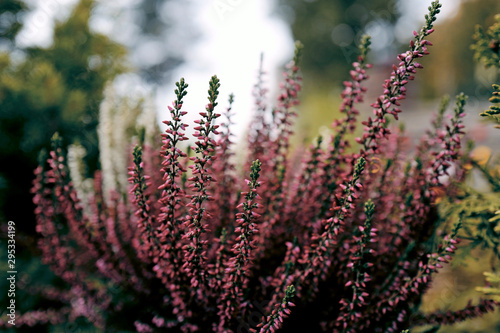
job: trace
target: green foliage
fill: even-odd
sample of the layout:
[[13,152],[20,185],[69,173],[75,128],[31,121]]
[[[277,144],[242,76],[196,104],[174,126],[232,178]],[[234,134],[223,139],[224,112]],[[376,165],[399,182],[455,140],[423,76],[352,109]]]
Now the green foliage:
[[27,9],[25,4],[21,1],[17,0],[2,0],[0,3],[0,46],[4,41],[12,42],[19,31],[23,27],[19,19],[18,20],[18,15]]
[[[63,287],[63,282],[52,274],[36,255],[36,240],[25,235],[34,233],[35,225],[30,191],[34,168],[37,164],[37,155],[42,148],[49,148],[51,136],[57,130],[64,138],[64,146],[76,141],[81,143],[87,151],[87,163],[91,172],[97,167],[98,150],[96,129],[99,109],[105,84],[127,69],[125,65],[125,48],[104,36],[90,31],[88,24],[94,1],[80,0],[67,20],[56,24],[52,45],[47,48],[33,47],[24,49],[14,44],[16,35],[21,27],[20,14],[27,9],[23,1],[0,1],[0,46],[5,43],[9,46],[1,50],[9,50],[11,45],[16,46],[16,53],[0,52],[0,159],[0,219],[14,219],[18,226],[18,252],[16,256],[17,265],[23,269],[19,277],[17,302],[20,313],[39,308],[57,308],[61,306],[59,300],[48,297],[53,289]],[[70,331],[70,327],[64,325],[51,328],[53,332]],[[32,289],[35,276],[37,284],[45,287],[39,289]],[[6,263],[4,249],[0,253],[1,263]],[[7,294],[3,295],[0,299],[3,305]],[[80,328],[89,324],[81,323]],[[42,331],[46,327],[38,326]],[[0,287],[5,287],[3,280]]]
[[[500,174],[498,170],[498,163],[489,164],[491,151],[486,147],[478,147],[471,155],[470,162],[482,175],[488,184],[489,190],[477,190],[472,187],[462,185],[461,190],[456,197],[448,198],[448,202],[443,206],[442,215],[445,219],[459,219],[464,221],[465,238],[470,241],[468,246],[469,250],[478,246],[492,249],[496,257],[500,259]],[[474,36],[476,42],[471,46],[475,53],[475,59],[482,62],[487,67],[495,67],[500,68],[498,43],[500,39],[500,14],[495,16],[497,22],[490,27],[486,33],[479,25]],[[497,105],[492,105],[489,110],[483,112],[480,116],[489,117],[498,123],[499,119],[497,115],[500,111],[499,103],[500,85],[494,84],[493,96],[488,100]]]
[[46,49],[37,47],[24,49],[25,58],[20,60],[7,53],[0,53],[0,144],[2,148],[0,155],[0,185],[3,189],[0,199],[0,210],[7,216],[13,216],[26,221],[28,226],[34,226],[28,221],[33,220],[29,191],[32,171],[36,164],[36,156],[41,149],[49,145],[51,133],[58,131],[65,139],[65,145],[78,140],[87,150],[87,161],[91,171],[96,170],[98,151],[96,130],[98,110],[103,94],[105,83],[126,70],[125,61],[125,48],[104,36],[90,31],[88,24],[93,4],[92,0],[81,0],[66,21],[58,23],[55,28],[53,45]]
[[[356,2],[344,0],[326,1],[280,0],[281,9],[287,8],[286,12],[291,14],[286,18],[290,21],[294,39],[302,41],[306,47],[315,52],[305,52],[302,67],[306,77],[310,78],[311,84],[326,84],[330,86],[334,83],[337,84],[346,79],[346,74],[343,68],[348,64],[356,60],[359,51],[354,42],[364,29],[365,25],[372,21],[381,20],[395,21],[395,1],[367,0],[356,1]],[[334,43],[332,36],[338,32],[340,42]]]
[[440,13],[440,9],[441,5],[437,2],[433,2],[431,6],[428,7],[429,12],[430,13],[425,15],[426,23],[426,30],[429,30],[433,28],[433,24],[436,20],[436,14]]
[[[500,259],[500,218],[496,215],[500,209],[500,175],[497,170],[498,166],[494,163],[490,165],[490,160],[491,150],[486,147],[478,147],[469,154],[470,156],[463,157],[469,161],[468,167],[479,171],[488,184],[487,189],[477,189],[472,185],[468,185],[464,183],[458,185],[458,190],[455,195],[444,199],[442,205],[440,205],[440,214],[443,219],[447,221],[462,221],[462,227],[460,238],[468,241],[461,247],[461,251],[457,256],[454,262],[454,266],[460,263],[469,256],[474,248],[489,249],[492,251],[492,264]],[[446,99],[443,99],[442,108],[447,104]],[[463,169],[462,172],[468,172]]]
[[[485,158],[473,159],[474,166],[481,172],[491,188],[491,193],[479,193],[482,195],[488,195],[489,197],[477,202],[478,207],[483,208],[483,212],[487,212],[488,221],[490,225],[489,228],[496,237],[496,239],[490,239],[489,243],[497,245],[496,255],[500,257],[498,249],[500,230],[500,178],[499,165],[498,161],[492,166],[488,165],[489,159],[489,155]],[[500,70],[500,14],[495,16],[496,23],[491,26],[486,33],[479,25],[474,37],[476,42],[472,47],[476,52],[475,56],[477,61],[481,61],[487,67],[496,67]],[[500,123],[500,119],[498,115],[500,112],[500,85],[494,83],[492,96],[489,100],[493,105],[487,110],[480,114],[481,116],[488,117],[495,122]]]
[[396,1],[369,0],[351,1],[344,0],[324,1],[280,0],[276,11],[282,14],[289,23],[295,40],[300,40],[308,50],[314,50],[314,52],[305,52],[302,57],[301,64],[301,69],[304,74],[304,87],[301,104],[298,108],[298,120],[296,124],[297,137],[292,138],[292,145],[296,146],[305,142],[310,143],[319,130],[324,135],[329,135],[329,124],[324,124],[324,119],[341,118],[337,107],[341,101],[338,97],[341,83],[349,78],[349,73],[343,69],[358,59],[358,55],[367,54],[359,51],[359,46],[366,42],[360,37],[365,31],[365,26],[371,22],[394,22],[396,18]]
[[359,50],[360,48],[360,55],[362,58],[366,58],[370,50],[371,40],[371,36],[367,35],[363,35],[361,38],[360,43]]
[[420,83],[421,95],[427,98],[438,98],[445,94],[453,94],[457,91],[462,91],[471,96],[476,97],[490,86],[489,80],[490,72],[479,71],[473,60],[474,52],[469,45],[474,42],[472,36],[479,21],[484,25],[492,23],[494,14],[500,12],[500,2],[496,0],[473,0],[469,1],[460,1],[456,14],[437,24],[435,29],[439,31],[432,39],[434,45],[432,53],[433,61],[423,60],[422,64],[427,69],[423,72]]
[[316,134],[320,132],[323,136],[327,137],[333,133],[330,124],[325,124],[326,113],[331,118],[337,119],[342,117],[342,115],[337,107],[341,102],[341,98],[336,94],[331,93],[326,87],[320,87],[316,89],[311,89],[303,88],[308,91],[303,96],[301,104],[299,107],[298,120],[295,126],[296,127],[297,137],[292,138],[292,146],[299,146],[305,142],[310,143]]
[[482,62],[486,67],[495,67],[500,69],[500,14],[496,14],[495,19],[496,23],[491,26],[485,33],[484,29],[480,26],[476,26],[476,32],[474,36],[475,42],[471,47],[475,52],[475,58],[478,62]]
[[486,117],[493,121],[497,123],[497,124],[496,128],[500,128],[500,116],[499,118],[500,110],[500,85],[496,84],[492,84],[493,88],[492,97],[488,100],[494,105],[491,105],[489,109],[480,114],[481,116]]
[[[500,69],[500,14],[495,15],[495,23],[485,32],[481,26],[476,26],[476,32],[474,36],[475,42],[471,47],[475,52],[475,58],[478,62],[482,62],[486,68],[491,67]],[[489,109],[480,114],[481,116],[486,117],[497,123],[497,128],[500,128],[500,117],[498,116],[500,113],[500,85],[497,84],[493,84],[493,89],[492,96],[489,100],[492,104]]]
[[488,287],[479,287],[475,290],[482,292],[486,295],[490,296],[495,300],[499,302],[500,302],[500,275],[487,272],[483,274],[486,276],[486,280],[492,285]]
[[[462,244],[461,249],[454,261],[454,265],[462,264],[465,258],[469,256],[471,251],[475,248],[479,247],[483,249],[491,249],[495,257],[500,259],[500,239],[499,235],[500,219],[496,218],[496,214],[500,209],[500,197],[499,192],[483,192],[466,185],[462,185],[460,193],[453,197],[445,199],[441,207],[440,213],[443,218],[449,221],[453,221],[462,220],[462,230],[460,236],[461,239],[467,240],[467,244]],[[490,168],[482,167],[489,171]]]
[[[461,185],[457,195],[446,199],[441,208],[441,216],[447,220],[461,220],[463,225],[461,238],[467,240],[467,244],[463,246],[456,259],[464,259],[470,256],[472,250],[478,247],[491,250],[492,254],[490,262],[492,270],[496,270],[500,257],[500,162],[491,160],[491,150],[487,147],[477,147],[470,155],[465,157],[470,160],[470,168],[474,167],[473,171],[478,171],[487,183],[487,189],[479,189],[463,184]],[[475,52],[475,59],[486,67],[500,68],[499,46],[500,36],[500,15],[495,15],[496,22],[485,32],[479,25],[474,36],[475,42],[471,47]],[[493,273],[485,272],[486,280],[492,285],[485,287],[479,287],[475,289],[485,295],[498,301],[500,300],[499,276]],[[480,115],[489,118],[498,124],[500,110],[499,103],[500,85],[493,84],[494,91],[489,101],[494,104],[487,110]],[[461,260],[455,260],[455,264]]]

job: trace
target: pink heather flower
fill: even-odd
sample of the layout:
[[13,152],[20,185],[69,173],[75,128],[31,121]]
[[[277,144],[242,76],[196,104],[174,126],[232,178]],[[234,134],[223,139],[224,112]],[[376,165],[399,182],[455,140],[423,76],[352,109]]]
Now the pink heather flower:
[[[457,311],[420,314],[416,310],[435,273],[452,260],[460,245],[458,222],[452,230],[438,231],[439,211],[435,208],[441,197],[456,192],[455,182],[463,182],[462,139],[465,96],[459,94],[453,115],[447,119],[445,99],[424,140],[413,150],[403,128],[396,129],[388,125],[387,116],[398,118],[407,90],[431,44],[426,38],[433,30],[433,23],[440,7],[437,1],[432,3],[423,28],[415,33],[407,51],[399,54],[390,75],[383,85],[383,92],[372,105],[374,114],[361,123],[364,128],[357,148],[350,138],[358,125],[358,105],[363,102],[370,65],[366,61],[370,38],[363,38],[360,44],[360,57],[351,65],[350,80],[344,83],[341,108],[342,118],[333,122],[334,134],[328,139],[319,138],[310,148],[289,152],[295,112],[302,83],[299,66],[302,46],[298,43],[293,61],[287,65],[274,108],[267,106],[262,67],[254,90],[255,112],[248,134],[248,159],[240,169],[235,165],[231,129],[232,95],[223,123],[218,123],[217,102],[220,84],[216,76],[210,79],[208,102],[194,126],[195,138],[188,148],[183,106],[188,86],[182,78],[176,85],[176,99],[168,108],[170,114],[159,148],[142,142],[132,151],[129,172],[130,194],[104,193],[101,172],[94,174],[94,191],[83,210],[70,179],[59,137],[55,135],[53,148],[36,169],[32,192],[42,259],[64,282],[65,288],[40,286],[28,290],[59,306],[56,310],[42,309],[19,315],[19,325],[72,322],[83,316],[101,330],[127,329],[142,332],[240,332],[316,331],[337,332],[398,332],[415,324],[443,325],[475,317],[494,310],[498,304],[492,301],[481,301]],[[434,239],[437,243],[431,252],[428,245]]]

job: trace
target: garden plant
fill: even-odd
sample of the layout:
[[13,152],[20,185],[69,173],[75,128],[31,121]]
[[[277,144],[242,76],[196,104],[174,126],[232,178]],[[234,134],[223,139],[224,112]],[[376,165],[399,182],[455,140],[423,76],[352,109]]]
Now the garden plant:
[[[383,92],[371,105],[374,114],[361,121],[358,109],[366,93],[365,85],[371,66],[367,61],[370,37],[361,38],[358,58],[350,72],[351,79],[345,82],[340,109],[344,117],[333,121],[332,137],[319,138],[303,155],[299,164],[291,153],[290,142],[301,83],[299,64],[304,47],[297,42],[293,60],[287,65],[275,107],[269,107],[262,68],[254,91],[255,113],[248,131],[246,161],[236,166],[231,130],[232,94],[225,111],[219,111],[219,78],[210,78],[207,105],[195,122],[193,142],[188,147],[183,105],[189,85],[181,78],[175,87],[176,100],[169,107],[170,115],[158,145],[145,143],[141,137],[131,153],[129,172],[130,192],[124,195],[115,191],[103,193],[103,173],[96,171],[92,194],[83,202],[80,189],[72,181],[60,136],[54,134],[52,151],[41,155],[33,190],[43,260],[64,282],[65,289],[43,288],[44,296],[53,300],[57,306],[21,314],[17,325],[70,322],[82,317],[106,332],[131,331],[150,332],[396,332],[430,324],[434,329],[493,311],[498,301],[486,298],[453,312],[420,313],[419,305],[436,272],[452,259],[461,243],[462,213],[452,220],[440,218],[438,206],[443,197],[456,197],[466,177],[470,160],[462,147],[466,96],[459,93],[452,112],[447,116],[448,101],[443,102],[425,136],[414,147],[404,131],[390,125],[402,111],[399,105],[406,96],[408,84],[422,67],[420,59],[427,56],[432,43],[428,40],[441,5],[435,0],[431,5],[424,26],[415,32],[407,51],[399,54],[389,76],[383,83]],[[359,126],[363,134],[354,140],[349,139]]]

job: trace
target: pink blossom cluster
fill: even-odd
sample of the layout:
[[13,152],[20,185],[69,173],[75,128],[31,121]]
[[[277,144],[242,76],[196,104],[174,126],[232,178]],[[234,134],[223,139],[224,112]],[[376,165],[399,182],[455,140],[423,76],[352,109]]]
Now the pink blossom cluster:
[[460,170],[465,96],[458,95],[454,113],[447,120],[443,107],[433,128],[414,150],[402,129],[390,129],[386,118],[390,115],[397,119],[408,81],[413,79],[421,65],[416,60],[426,55],[431,44],[425,38],[433,32],[432,24],[441,6],[436,0],[432,5],[425,25],[411,42],[408,51],[399,55],[389,79],[385,81],[383,95],[372,105],[374,116],[362,122],[364,129],[358,145],[347,138],[358,126],[358,106],[363,100],[370,64],[366,63],[370,39],[362,38],[359,58],[354,62],[350,80],[344,83],[341,108],[344,118],[333,122],[334,134],[328,139],[320,139],[310,148],[299,167],[289,154],[295,109],[301,87],[300,61],[302,46],[298,43],[294,58],[286,68],[275,108],[268,110],[261,68],[255,91],[255,117],[247,136],[248,159],[240,170],[236,167],[230,128],[233,96],[225,113],[226,122],[218,125],[217,101],[220,83],[215,75],[210,81],[208,103],[196,122],[193,146],[186,146],[183,100],[189,87],[182,78],[177,84],[176,95],[159,147],[148,147],[141,142],[132,152],[133,160],[129,169],[130,195],[127,199],[112,193],[110,202],[104,201],[100,174],[95,175],[95,195],[90,201],[90,215],[84,211],[69,178],[65,158],[56,138],[48,159],[37,170],[33,190],[44,262],[68,285],[59,314],[70,321],[82,316],[104,330],[135,330],[139,332],[274,332],[397,332],[417,324],[448,324],[491,311],[498,305],[490,300],[454,312],[418,313],[418,306],[435,273],[452,259],[459,242],[460,220],[451,231],[442,226],[436,206],[440,196],[456,191],[451,170]]

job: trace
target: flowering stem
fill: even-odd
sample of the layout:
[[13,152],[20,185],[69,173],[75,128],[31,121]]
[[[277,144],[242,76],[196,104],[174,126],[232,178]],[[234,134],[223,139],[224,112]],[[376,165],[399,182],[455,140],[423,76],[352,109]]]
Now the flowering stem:
[[135,202],[138,208],[135,214],[138,218],[138,227],[140,231],[142,240],[144,245],[140,249],[144,251],[144,259],[157,256],[159,248],[159,241],[154,226],[154,216],[151,216],[150,211],[150,201],[145,192],[147,188],[147,176],[143,175],[142,147],[137,145],[134,149],[133,153],[134,161],[134,167],[130,170],[131,176],[129,181],[134,184],[130,192],[134,194]]
[[183,238],[189,242],[188,244],[183,246],[186,261],[183,266],[191,280],[191,285],[194,291],[198,290],[198,296],[202,297],[199,287],[203,288],[207,287],[205,272],[206,264],[206,255],[207,241],[202,239],[202,235],[207,232],[207,225],[204,220],[206,214],[203,205],[205,201],[211,197],[208,191],[210,183],[213,179],[211,172],[208,168],[212,163],[214,159],[213,153],[217,144],[210,134],[219,134],[216,129],[220,126],[214,124],[214,120],[221,115],[214,112],[219,91],[220,84],[218,77],[214,76],[210,79],[209,98],[209,103],[206,107],[206,112],[200,112],[202,119],[194,121],[199,125],[195,128],[195,135],[198,139],[193,149],[199,156],[190,157],[194,164],[190,166],[194,175],[187,180],[191,182],[189,186],[194,192],[188,205],[189,209],[189,213],[184,224],[186,228]]
[[339,234],[343,229],[344,221],[354,209],[354,201],[357,197],[356,192],[363,187],[359,181],[359,179],[365,168],[366,160],[360,157],[355,165],[355,168],[350,180],[345,183],[340,185],[343,190],[342,195],[339,195],[338,202],[333,208],[334,212],[334,216],[322,222],[323,232],[312,237],[312,243],[306,251],[299,262],[305,266],[303,270],[297,272],[298,284],[298,291],[300,295],[304,282],[312,280],[313,291],[317,291],[319,281],[325,278],[329,267],[331,264],[331,260],[327,260],[331,251],[329,250],[336,242]]
[[234,100],[234,95],[230,93],[229,100],[229,105],[224,114],[226,121],[221,124],[222,131],[220,139],[218,141],[215,153],[215,160],[212,166],[214,176],[217,180],[212,189],[214,200],[209,202],[209,211],[218,218],[210,220],[213,234],[217,234],[221,228],[229,227],[235,212],[235,196],[237,180],[234,174],[235,166],[231,159],[234,154],[231,148],[233,144],[231,140],[232,134],[230,128],[232,124],[231,117],[233,116],[232,111],[232,107]]
[[[286,288],[285,295],[280,303],[275,304],[274,308],[271,313],[271,314],[266,317],[264,317],[262,322],[257,325],[257,328],[260,328],[259,333],[271,332],[272,333],[280,329],[283,323],[283,319],[287,317],[291,312],[290,307],[296,306],[290,301],[295,295],[295,287],[292,285],[290,285]],[[258,332],[254,329],[251,329],[250,332]]]
[[278,210],[282,200],[281,196],[283,189],[283,181],[285,178],[290,137],[293,132],[292,127],[293,126],[292,119],[296,114],[292,109],[292,107],[299,104],[298,94],[301,89],[301,77],[299,73],[299,64],[302,53],[303,45],[297,41],[295,45],[295,54],[293,59],[287,66],[287,71],[284,73],[285,77],[285,81],[281,83],[281,90],[278,99],[277,107],[272,110],[273,126],[276,130],[276,137],[270,149],[273,157],[270,168],[274,177],[270,179],[272,183],[269,186],[271,190],[270,195],[265,204],[271,204],[273,210]]
[[424,39],[434,31],[432,23],[436,20],[436,16],[440,11],[441,4],[435,0],[429,8],[429,13],[426,17],[426,23],[419,33],[414,31],[415,38],[410,42],[410,50],[397,56],[400,61],[399,66],[394,65],[390,78],[385,81],[384,86],[384,93],[371,105],[374,109],[375,118],[372,120],[370,116],[367,121],[363,123],[366,127],[362,138],[357,138],[358,143],[362,144],[361,156],[366,156],[378,152],[378,141],[380,138],[387,137],[390,133],[386,126],[386,115],[393,115],[395,119],[398,119],[398,115],[401,111],[399,101],[406,97],[406,86],[409,80],[413,80],[417,68],[423,68],[423,66],[415,60],[428,54],[427,45],[432,45],[432,43]]
[[332,125],[337,133],[331,137],[331,142],[328,151],[325,155],[323,163],[325,165],[320,169],[324,170],[321,181],[322,186],[325,190],[325,195],[320,201],[322,205],[318,215],[322,219],[330,208],[333,195],[337,186],[338,179],[342,179],[343,164],[347,162],[345,153],[345,149],[349,147],[349,141],[345,138],[348,133],[353,133],[356,127],[357,119],[359,112],[355,107],[356,104],[363,102],[363,95],[367,89],[361,84],[370,77],[365,72],[373,66],[367,62],[367,55],[370,49],[371,40],[370,36],[365,35],[361,39],[359,48],[360,54],[357,61],[352,64],[353,68],[350,72],[351,80],[344,82],[344,89],[341,95],[343,99],[339,112],[346,114],[344,118],[340,120],[336,120]]
[[368,304],[366,299],[369,295],[367,291],[366,283],[371,280],[369,274],[365,271],[373,265],[366,261],[366,257],[369,253],[373,253],[371,249],[366,249],[367,245],[374,240],[376,230],[372,227],[372,223],[375,207],[374,203],[369,199],[365,204],[364,210],[366,215],[365,224],[359,227],[361,234],[357,240],[358,250],[351,256],[351,260],[347,267],[351,268],[355,273],[355,281],[349,280],[346,285],[352,287],[353,292],[351,300],[343,299],[339,302],[342,304],[341,309],[341,314],[337,319],[337,323],[343,326],[343,333],[349,332],[357,321],[362,317],[361,309]]
[[255,236],[258,232],[255,220],[261,216],[254,211],[260,206],[256,201],[259,198],[257,192],[257,188],[261,186],[258,180],[261,172],[261,162],[258,160],[252,163],[251,169],[250,180],[246,181],[249,188],[248,192],[243,192],[244,200],[238,207],[242,211],[236,214],[236,220],[237,226],[235,230],[237,237],[232,248],[233,256],[227,261],[224,279],[225,285],[224,293],[222,297],[219,314],[221,318],[219,327],[226,326],[240,309],[243,298],[243,292],[247,287],[249,275],[249,271],[254,257],[253,251],[256,247],[257,240]]

